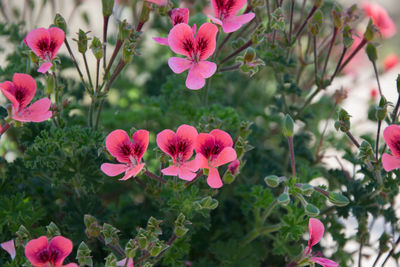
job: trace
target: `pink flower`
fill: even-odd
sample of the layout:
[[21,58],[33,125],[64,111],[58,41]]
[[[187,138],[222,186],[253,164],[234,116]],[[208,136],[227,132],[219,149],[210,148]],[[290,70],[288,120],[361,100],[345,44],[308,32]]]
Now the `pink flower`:
[[45,73],[52,67],[52,61],[56,56],[57,53],[64,41],[65,37],[64,31],[56,27],[52,27],[48,29],[42,28],[38,28],[33,30],[28,33],[24,40],[25,44],[39,57],[45,62],[38,68],[38,72]]
[[[127,259],[125,258],[117,262],[117,266],[125,266],[125,264]],[[129,258],[126,267],[134,267],[134,263],[132,258]]]
[[233,143],[232,139],[229,134],[219,129],[214,129],[209,134],[205,133],[200,133],[197,137],[195,146],[196,156],[196,160],[199,164],[199,168],[205,168],[209,170],[209,174],[207,180],[208,185],[212,188],[219,188],[223,186],[217,167],[228,163],[234,161],[237,157],[236,152],[233,148]]
[[168,0],[145,0],[148,2],[153,3],[160,6],[165,6],[168,2]]
[[398,56],[395,54],[390,54],[385,58],[383,62],[385,72],[386,71],[388,71],[399,64],[400,60]]
[[[314,218],[310,218],[309,221],[309,238],[307,247],[305,251],[305,255],[308,256],[311,252],[311,248],[320,241],[324,233],[324,226],[320,220]],[[337,263],[331,260],[324,258],[318,257],[314,257],[314,256],[309,259],[313,262],[321,265],[325,267],[338,267]]]
[[43,98],[35,102],[28,107],[27,106],[32,100],[35,94],[36,90],[36,82],[30,75],[18,73],[15,73],[13,77],[13,82],[9,81],[4,82],[0,84],[0,89],[7,98],[11,101],[12,105],[12,119],[23,122],[39,122],[44,121],[51,117],[52,113],[49,109],[51,105],[51,101],[47,98]]
[[[189,9],[187,8],[176,8],[172,10],[169,13],[170,19],[171,17],[172,25],[174,26],[181,23],[188,24],[189,18]],[[158,37],[154,37],[153,40],[162,45],[168,45],[168,38]]]
[[377,26],[381,33],[383,38],[389,38],[395,35],[397,30],[396,31],[396,26],[392,19],[390,17],[385,9],[377,3],[373,2],[363,2],[362,6],[366,15],[372,19],[373,23]]
[[222,26],[222,28],[225,33],[229,33],[233,32],[237,30],[244,24],[250,22],[255,16],[254,12],[248,13],[236,16],[240,9],[242,9],[247,2],[247,0],[211,0],[212,6],[214,10],[215,17],[209,15],[208,17],[215,23]]
[[106,139],[106,147],[110,154],[116,158],[118,162],[123,164],[117,164],[105,163],[101,165],[101,169],[106,175],[111,176],[115,176],[125,172],[125,176],[119,180],[126,180],[137,175],[143,168],[145,164],[141,162],[142,157],[147,149],[149,141],[149,132],[145,130],[139,130],[134,133],[132,137],[132,141],[130,140],[128,135],[125,131],[121,130],[115,130],[109,134]]
[[386,154],[388,153],[383,154],[382,159],[382,163],[384,168],[387,172],[400,168],[400,126],[392,124],[385,128],[384,132],[383,133],[384,139],[386,143],[390,149],[392,153],[392,155]]
[[182,125],[177,129],[176,134],[172,131],[168,129],[161,132],[157,135],[157,144],[162,151],[172,157],[173,161],[173,165],[162,170],[162,174],[170,176],[177,176],[184,180],[190,181],[195,178],[196,172],[199,168],[195,160],[188,161],[192,156],[195,143],[196,139],[198,135],[197,130],[192,126],[186,125]]
[[378,90],[376,88],[372,88],[374,89],[371,89],[370,94],[372,100],[376,100],[378,95]]
[[2,248],[9,253],[13,261],[16,255],[16,252],[13,238],[12,240],[10,240],[6,242],[4,242],[0,244],[1,248]]
[[189,69],[189,72],[186,81],[186,86],[190,89],[194,90],[201,89],[205,84],[205,79],[211,77],[215,72],[217,68],[217,64],[205,60],[213,54],[216,46],[216,36],[218,29],[216,26],[210,23],[204,23],[199,29],[195,37],[192,29],[189,25],[181,23],[173,27],[168,36],[168,43],[172,51],[178,54],[184,55],[188,59],[175,57],[171,57],[168,61],[170,68],[176,73],[181,73]]
[[228,170],[230,171],[232,175],[234,175],[238,172],[240,164],[240,161],[237,159],[233,161],[228,165]]
[[72,242],[68,239],[61,236],[57,236],[53,238],[48,243],[48,239],[45,235],[28,242],[25,247],[25,255],[31,264],[35,267],[44,267],[48,266],[61,267],[78,267],[78,265],[74,263],[63,265],[65,258],[72,252],[73,246]]

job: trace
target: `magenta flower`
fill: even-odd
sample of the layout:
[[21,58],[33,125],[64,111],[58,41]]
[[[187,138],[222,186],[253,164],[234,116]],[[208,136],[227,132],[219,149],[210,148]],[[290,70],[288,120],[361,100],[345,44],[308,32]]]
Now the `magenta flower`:
[[143,168],[145,164],[141,162],[142,157],[147,149],[149,142],[149,132],[145,130],[139,130],[134,133],[132,137],[132,141],[130,140],[128,135],[125,131],[121,130],[115,130],[109,134],[106,139],[106,147],[110,154],[116,158],[118,162],[123,164],[117,164],[105,163],[101,165],[101,169],[106,175],[111,176],[115,176],[125,172],[125,176],[119,180],[126,180],[137,175]]
[[389,38],[393,37],[396,33],[397,32],[395,23],[393,21],[390,17],[385,9],[377,3],[373,2],[363,2],[362,6],[366,15],[372,19],[373,23],[377,26],[381,33],[383,38]]
[[383,154],[382,159],[382,163],[384,168],[387,172],[400,168],[400,126],[392,124],[387,127],[386,127],[383,133],[384,139],[386,143],[390,149],[392,153],[392,155],[390,155],[386,153]]
[[63,265],[65,258],[72,252],[73,246],[72,242],[68,239],[61,236],[57,236],[53,238],[48,243],[48,239],[45,235],[28,242],[25,247],[25,255],[31,264],[35,267],[45,267],[49,266],[60,267],[78,267],[78,265],[74,263],[70,263],[66,265]]
[[196,172],[199,168],[197,165],[197,161],[195,160],[187,161],[192,157],[196,139],[198,135],[197,130],[193,126],[185,125],[180,125],[175,134],[171,129],[164,130],[157,135],[157,144],[162,151],[170,156],[173,160],[173,165],[162,170],[162,174],[169,176],[177,176],[181,179],[185,180],[190,181],[195,178]]
[[127,259],[125,258],[121,260],[116,263],[118,265],[116,266],[129,267],[134,267],[134,263],[132,258],[129,258],[127,264],[125,265]]
[[219,129],[214,129],[209,134],[205,133],[201,133],[197,136],[195,145],[196,157],[197,164],[199,165],[199,168],[203,168],[208,169],[209,173],[207,180],[208,185],[212,188],[219,188],[223,186],[217,167],[228,163],[234,161],[237,157],[236,152],[233,148],[233,143],[232,139],[229,134]]
[[153,3],[160,6],[165,6],[168,2],[168,0],[145,0],[148,2]]
[[13,238],[12,240],[10,240],[6,242],[4,242],[0,244],[1,248],[2,248],[9,253],[13,261],[16,255],[16,252]]
[[9,81],[4,82],[0,84],[0,89],[7,98],[11,101],[12,105],[12,119],[23,122],[40,122],[46,120],[52,116],[52,112],[49,109],[51,105],[51,101],[47,98],[43,98],[35,102],[28,107],[27,106],[32,100],[35,94],[36,90],[36,82],[30,75],[18,73],[15,73],[13,77],[13,82]]
[[199,29],[195,37],[192,29],[189,25],[181,23],[173,27],[168,36],[168,43],[172,51],[178,54],[185,55],[187,59],[176,57],[171,57],[168,61],[170,68],[176,73],[181,73],[189,69],[189,72],[186,81],[186,85],[189,89],[196,90],[202,88],[205,84],[205,79],[211,77],[215,72],[217,68],[217,64],[205,60],[213,54],[216,46],[216,35],[218,31],[217,27],[210,23],[204,23]]
[[[172,25],[174,26],[181,23],[188,24],[189,18],[189,9],[187,8],[176,8],[172,10],[169,13],[170,19],[171,17]],[[153,40],[162,45],[168,45],[168,38],[158,37],[154,37]],[[195,29],[194,32],[195,34]]]
[[[324,233],[324,226],[320,220],[314,218],[310,218],[309,221],[309,238],[307,247],[305,251],[305,256],[309,256],[311,252],[311,248],[320,241]],[[331,260],[325,258],[312,256],[310,259],[313,262],[321,265],[325,267],[337,267],[338,265],[337,263]]]
[[254,12],[248,13],[236,16],[239,11],[244,7],[248,0],[211,0],[212,6],[214,10],[215,17],[209,15],[208,17],[215,23],[222,26],[223,31],[226,33],[230,33],[235,31],[239,29],[242,25],[251,21],[255,16]]
[[52,27],[48,29],[42,28],[38,28],[33,30],[28,33],[24,40],[25,44],[39,57],[45,62],[39,67],[38,72],[45,73],[52,67],[52,61],[56,56],[57,53],[64,41],[65,37],[64,31],[56,27]]
[[235,175],[239,170],[240,165],[240,161],[237,159],[235,159],[235,160],[231,162],[228,166],[228,170],[230,171],[232,175]]

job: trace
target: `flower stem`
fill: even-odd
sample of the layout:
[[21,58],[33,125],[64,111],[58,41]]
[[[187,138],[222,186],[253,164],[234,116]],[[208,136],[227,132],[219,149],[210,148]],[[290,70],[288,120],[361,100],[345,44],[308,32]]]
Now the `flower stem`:
[[164,183],[165,184],[168,182],[164,179],[151,172],[147,170],[144,173],[144,175],[148,176],[148,177],[159,181],[160,182]]
[[291,166],[292,170],[292,174],[295,178],[296,177],[295,160],[294,150],[293,141],[293,137],[291,136],[288,137],[288,142],[290,153]]
[[86,54],[84,53],[82,53],[82,56],[84,61],[85,67],[89,82],[90,88],[91,90],[89,91],[93,91],[93,85],[91,77],[90,72],[87,61]]
[[274,224],[276,225],[272,225],[256,228],[248,234],[242,242],[243,247],[244,246],[252,242],[252,241],[260,236],[273,232],[275,232],[279,230],[281,226],[280,224]]
[[106,57],[107,39],[107,34],[108,28],[109,16],[104,16],[103,21],[103,47],[104,45],[103,52],[104,50],[103,57],[103,67],[105,70],[107,65],[106,62]]
[[247,42],[235,51],[220,61],[219,66],[223,65],[225,63],[235,56],[237,55],[244,50],[249,47],[253,44],[252,40],[250,40]]

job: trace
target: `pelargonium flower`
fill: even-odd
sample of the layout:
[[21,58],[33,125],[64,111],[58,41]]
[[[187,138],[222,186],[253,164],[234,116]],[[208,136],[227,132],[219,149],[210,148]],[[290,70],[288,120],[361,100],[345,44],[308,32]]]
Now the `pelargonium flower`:
[[399,57],[395,54],[390,54],[385,58],[383,62],[385,72],[386,71],[388,71],[396,66],[400,63],[400,61]]
[[[324,233],[324,226],[320,220],[314,218],[310,218],[309,221],[309,237],[308,244],[305,251],[305,256],[306,256],[310,255],[312,247],[320,241]],[[311,256],[310,259],[313,262],[321,265],[325,267],[337,267],[338,265],[337,263],[329,259],[324,258],[320,257]]]
[[2,248],[9,253],[13,261],[16,255],[16,251],[15,248],[14,241],[13,239],[8,241],[7,241],[0,244],[1,249]]
[[24,40],[25,44],[39,57],[45,62],[39,67],[38,72],[45,73],[52,67],[52,60],[55,58],[58,51],[62,45],[65,39],[65,35],[64,31],[57,27],[52,27],[48,29],[42,28],[38,28],[33,30],[28,33]]
[[213,188],[219,188],[223,186],[217,167],[228,163],[234,161],[237,157],[236,151],[233,148],[233,143],[232,139],[229,134],[223,131],[218,129],[213,129],[209,134],[205,133],[200,133],[197,137],[195,146],[196,156],[196,160],[200,168],[208,169],[209,173],[207,180],[208,185]]
[[[171,19],[172,23],[173,27],[174,26],[181,23],[188,24],[189,18],[189,9],[187,8],[175,8],[168,13]],[[162,45],[168,45],[168,38],[160,37],[154,37],[153,40]]]
[[235,175],[239,170],[240,165],[240,161],[237,159],[233,161],[228,165],[228,170],[230,171],[232,175]]
[[[126,261],[128,259],[126,258],[125,258],[121,260],[116,263],[117,266],[128,267],[134,267],[134,263],[132,258],[129,258],[127,264]],[[126,265],[125,264],[126,262]]]
[[218,29],[216,26],[210,23],[204,23],[199,29],[195,37],[192,29],[189,25],[181,23],[173,27],[168,36],[168,43],[172,51],[185,56],[188,58],[171,57],[168,61],[170,68],[176,73],[181,73],[189,69],[189,72],[186,81],[186,86],[190,89],[194,90],[201,89],[205,84],[205,79],[211,77],[215,72],[218,66],[214,63],[206,60],[208,58],[214,53],[216,45],[216,36]]
[[396,169],[400,168],[400,126],[392,124],[385,128],[384,132],[383,133],[384,139],[386,143],[390,149],[392,153],[392,155],[390,155],[386,153],[383,154],[382,159],[382,163],[384,168],[387,172]]
[[214,10],[215,17],[209,15],[208,17],[215,23],[222,26],[223,31],[226,33],[230,33],[235,31],[239,29],[242,25],[251,21],[256,15],[252,12],[236,16],[238,12],[242,9],[247,2],[247,0],[211,0],[212,6]]
[[168,2],[168,0],[147,0],[145,1],[150,2],[160,6],[165,6]]
[[364,2],[362,5],[364,11],[366,15],[367,16],[371,18],[373,23],[377,26],[381,33],[383,38],[389,38],[395,35],[397,31],[396,26],[392,19],[390,17],[385,9],[377,3],[375,2]]
[[141,162],[142,157],[147,149],[149,142],[149,132],[145,130],[139,130],[134,133],[132,137],[132,141],[130,140],[128,135],[125,131],[121,130],[113,130],[106,138],[106,147],[110,154],[115,157],[120,164],[103,163],[101,166],[101,170],[108,176],[115,176],[125,172],[125,176],[119,180],[126,180],[137,175],[143,168],[145,164]]
[[31,264],[35,267],[44,267],[48,266],[61,267],[78,267],[78,265],[74,263],[70,263],[66,265],[63,265],[64,260],[71,252],[73,248],[72,242],[68,239],[62,236],[57,236],[53,238],[49,242],[47,236],[42,236],[28,242],[25,247],[25,255]]
[[15,73],[13,77],[13,82],[9,81],[4,82],[0,84],[0,89],[5,96],[11,101],[12,105],[12,113],[11,115],[12,119],[23,122],[40,122],[46,120],[52,116],[52,112],[49,109],[51,105],[51,101],[47,98],[43,98],[35,102],[28,107],[27,106],[32,100],[35,94],[36,90],[36,83],[34,79],[29,75],[20,73]]
[[196,139],[198,135],[197,130],[193,126],[185,125],[181,125],[175,133],[171,130],[168,129],[164,130],[157,135],[157,144],[162,151],[170,156],[173,160],[173,165],[162,170],[162,174],[169,176],[177,176],[182,179],[190,181],[195,178],[196,172],[199,168],[197,163],[195,160],[187,161],[192,157]]

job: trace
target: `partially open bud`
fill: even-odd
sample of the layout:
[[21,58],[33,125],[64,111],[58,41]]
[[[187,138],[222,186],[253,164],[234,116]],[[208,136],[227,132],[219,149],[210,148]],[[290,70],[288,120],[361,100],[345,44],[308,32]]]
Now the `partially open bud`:
[[244,55],[244,63],[251,62],[256,58],[256,52],[254,48],[250,47],[246,50],[246,51]]
[[57,13],[54,19],[54,25],[61,29],[65,32],[66,32],[67,26],[64,18],[58,13]]
[[87,51],[88,45],[88,40],[87,33],[80,29],[78,33],[78,41],[77,39],[78,47],[78,51],[83,54]]
[[374,38],[375,34],[377,31],[377,30],[374,25],[372,21],[372,19],[370,19],[368,25],[364,34],[364,40],[366,40],[368,42],[372,41]]
[[339,193],[334,192],[330,192],[329,195],[329,201],[333,204],[340,207],[343,207],[349,204],[349,199],[343,195]]
[[233,175],[237,174],[239,170],[240,162],[237,158],[236,160],[232,161],[228,166],[228,168],[229,172]]

